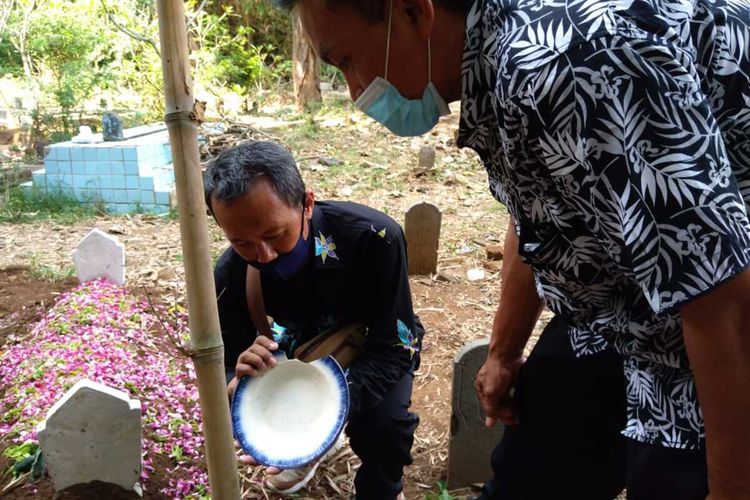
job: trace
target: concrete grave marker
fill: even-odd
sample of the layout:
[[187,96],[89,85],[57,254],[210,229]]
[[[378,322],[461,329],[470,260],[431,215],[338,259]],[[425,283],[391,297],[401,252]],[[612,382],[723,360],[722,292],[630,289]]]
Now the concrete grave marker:
[[73,258],[78,279],[82,283],[98,278],[103,277],[118,285],[125,285],[125,252],[124,245],[116,238],[97,229],[93,229],[81,240],[73,254]]
[[414,205],[406,212],[405,221],[405,232],[408,254],[408,275],[436,273],[437,268],[437,257],[442,215],[439,209],[433,204],[422,202]]
[[40,446],[52,480],[58,491],[75,484],[99,481],[115,484],[127,490],[140,491],[138,483],[141,471],[141,406],[138,400],[130,399],[126,393],[89,380],[80,380],[49,410],[46,420],[37,427]]
[[124,140],[122,119],[114,112],[105,112],[102,117],[102,133],[104,141],[122,141]]
[[485,427],[485,417],[474,386],[476,375],[486,359],[489,341],[487,338],[466,343],[455,357],[454,362],[452,393],[452,409],[449,446],[447,482],[448,488],[458,488],[477,483],[483,483],[492,476],[490,461],[491,452],[500,440],[504,429],[502,424],[497,424],[492,428]]
[[418,165],[420,169],[428,171],[434,168],[436,153],[435,147],[431,145],[425,145],[420,148]]

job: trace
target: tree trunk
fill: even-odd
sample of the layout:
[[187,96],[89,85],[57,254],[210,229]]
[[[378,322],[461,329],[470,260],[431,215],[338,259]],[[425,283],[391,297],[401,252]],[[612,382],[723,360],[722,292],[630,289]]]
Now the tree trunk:
[[308,103],[321,100],[320,85],[320,64],[318,58],[312,48],[308,38],[302,27],[299,16],[295,13],[292,20],[293,25],[292,65],[295,100],[297,105],[300,109],[304,109]]
[[21,57],[25,79],[32,79],[32,62],[31,57],[28,51],[27,41],[31,17],[36,7],[36,0],[32,0],[24,12],[23,20],[18,35],[18,39],[15,46]]

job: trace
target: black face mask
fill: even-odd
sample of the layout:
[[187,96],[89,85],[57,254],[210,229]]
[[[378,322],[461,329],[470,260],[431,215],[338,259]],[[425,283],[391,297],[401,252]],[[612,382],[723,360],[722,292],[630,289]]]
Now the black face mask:
[[305,221],[303,207],[301,227],[298,240],[293,249],[286,253],[280,254],[272,261],[268,263],[262,263],[255,261],[246,261],[247,264],[263,272],[267,272],[269,270],[273,270],[283,280],[288,280],[299,272],[304,266],[309,257],[309,246],[307,240],[303,238],[304,223]]

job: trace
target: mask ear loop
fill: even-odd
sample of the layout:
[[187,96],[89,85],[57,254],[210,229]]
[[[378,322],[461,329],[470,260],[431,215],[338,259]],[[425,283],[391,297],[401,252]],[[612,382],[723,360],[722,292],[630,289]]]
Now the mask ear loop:
[[[304,238],[305,218],[305,205],[303,202],[301,226],[299,237],[306,241],[308,240]],[[309,238],[309,233],[308,236]]]
[[388,29],[386,45],[386,52],[385,65],[384,78],[387,82],[388,78],[388,73],[389,61],[390,49],[391,29],[392,25],[393,5],[393,0],[391,0],[390,4],[388,20]]
[[427,41],[428,57],[428,83],[432,83],[431,62],[431,39],[429,36]]

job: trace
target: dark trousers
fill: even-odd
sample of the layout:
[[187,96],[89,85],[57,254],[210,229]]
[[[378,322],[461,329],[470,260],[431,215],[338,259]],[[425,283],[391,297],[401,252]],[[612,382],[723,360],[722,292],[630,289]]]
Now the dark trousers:
[[570,344],[565,322],[556,316],[547,326],[529,357],[519,372],[515,393],[520,424],[506,427],[502,440],[492,453],[493,478],[485,484],[480,499],[524,500],[551,499],[599,500],[616,497],[626,483],[626,440],[620,433],[625,424],[625,383],[621,356],[609,351],[577,359]]
[[351,448],[361,460],[362,464],[356,473],[354,482],[357,500],[393,500],[403,488],[403,467],[412,464],[411,449],[414,438],[414,433],[419,421],[418,415],[409,412],[414,374],[410,373],[399,380],[387,393],[379,405],[371,411],[355,414],[350,413],[346,432],[350,439]]
[[614,498],[627,486],[629,500],[688,500],[705,498],[707,493],[705,454],[701,451],[674,450],[655,445],[648,445],[624,438],[621,433],[626,421],[625,383],[621,357],[613,352],[607,351],[579,358],[573,353],[564,321],[556,316],[545,329],[531,354],[519,373],[515,395],[521,424],[507,427],[502,439],[491,455],[494,477],[485,484],[479,498],[485,500],[545,500],[554,498],[584,500],[604,500]]
[[707,472],[705,450],[683,450],[645,444],[632,440],[628,440],[627,487],[627,496],[629,500],[704,500],[708,494]]

